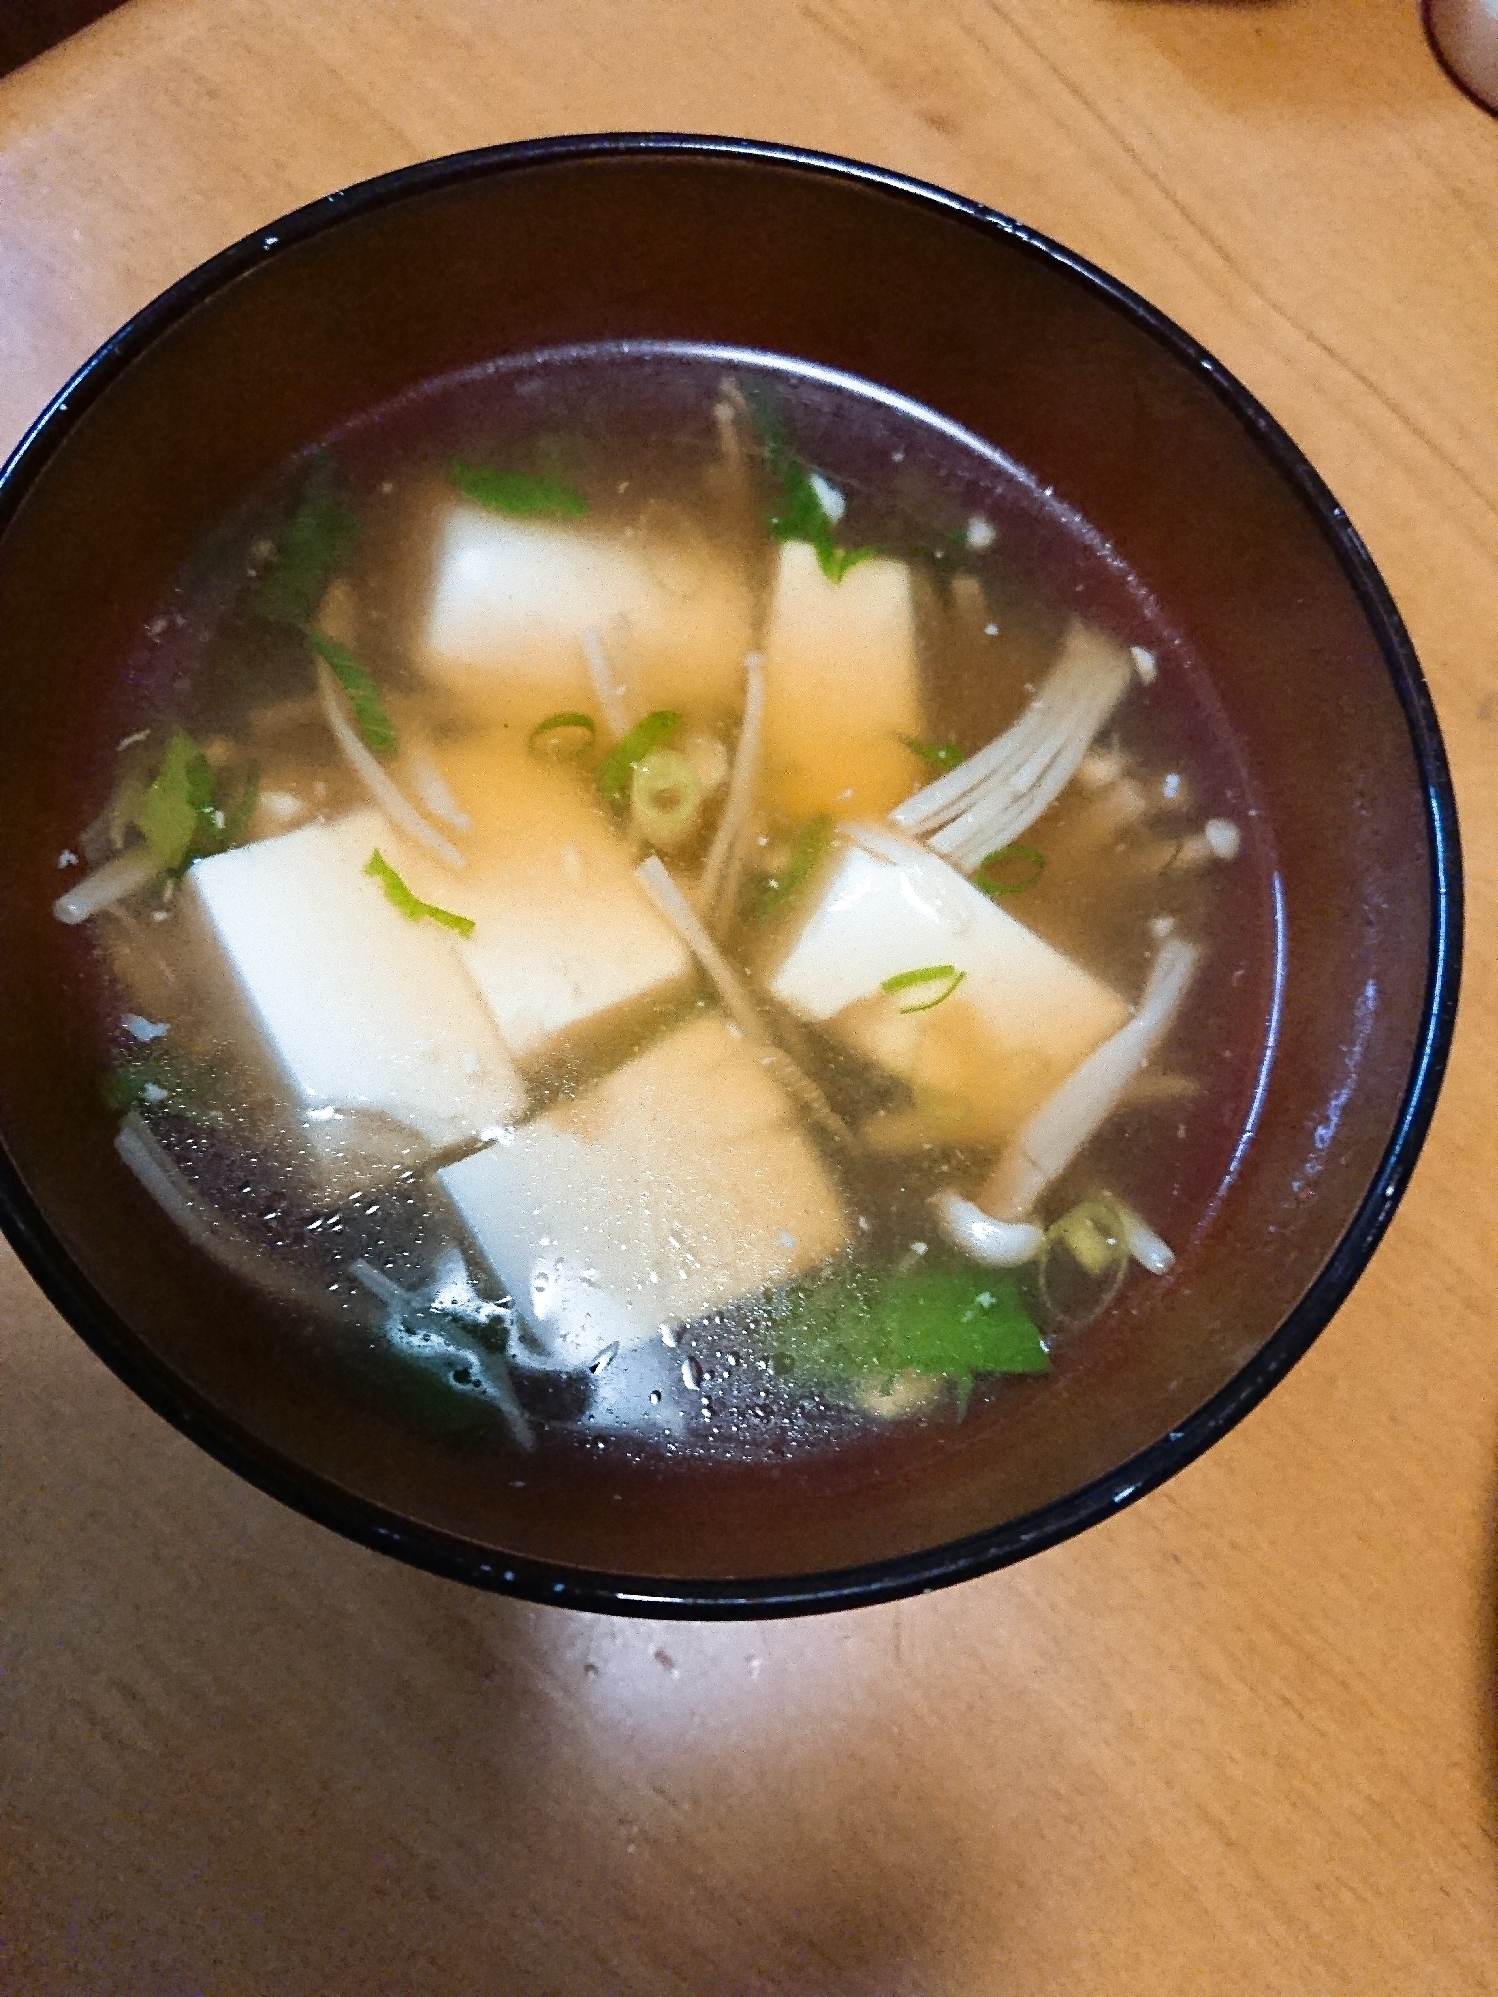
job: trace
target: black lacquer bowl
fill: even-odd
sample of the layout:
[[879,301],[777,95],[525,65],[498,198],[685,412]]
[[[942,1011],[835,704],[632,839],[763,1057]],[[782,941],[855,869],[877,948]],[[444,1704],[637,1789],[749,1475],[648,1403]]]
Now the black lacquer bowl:
[[[992,1569],[1077,1532],[1180,1469],[1245,1413],[1307,1348],[1364,1267],[1407,1181],[1434,1106],[1453,1023],[1460,938],[1460,877],[1452,791],[1430,701],[1400,618],[1355,532],[1304,457],[1249,394],[1168,320],[1102,273],[1002,216],[880,171],[737,141],[612,136],[501,148],[421,165],[326,198],[223,253],[144,310],[86,365],[27,437],[0,479],[0,1201],[5,1229],[37,1281],[99,1355],[159,1412],[252,1482],[358,1540],[476,1584],[595,1610],[704,1617],[799,1612],[881,1600]],[[80,1007],[79,936],[51,918],[58,855],[94,808],[109,677],[203,528],[298,448],[421,380],[536,347],[629,339],[692,341],[783,353],[863,376],[933,408],[1018,459],[1108,539],[1206,660],[1276,831],[1283,968],[1276,1048],[1227,1209],[1107,1360],[1027,1395],[1022,1418],[978,1423],[954,1446],[875,1482],[802,1484],[790,1469],[774,1492],[636,1483],[614,1504],[596,1480],[512,1479],[345,1388],[278,1306],[191,1250],[119,1164]]]

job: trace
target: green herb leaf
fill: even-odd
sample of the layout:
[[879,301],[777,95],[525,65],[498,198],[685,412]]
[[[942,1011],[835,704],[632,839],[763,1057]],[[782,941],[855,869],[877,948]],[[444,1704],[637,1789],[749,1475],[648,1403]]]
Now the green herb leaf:
[[348,694],[356,723],[367,746],[376,754],[394,754],[398,746],[395,731],[373,680],[345,647],[313,628],[306,626],[304,634],[316,653],[328,665]]
[[818,561],[825,575],[835,583],[840,583],[853,568],[876,555],[878,550],[871,545],[850,549],[828,548],[818,545],[816,549]]
[[670,737],[681,722],[682,715],[672,710],[657,710],[647,715],[618,742],[598,770],[596,780],[599,791],[611,803],[622,809],[629,791],[634,767],[655,748]]
[[224,851],[243,837],[258,800],[258,773],[251,768],[236,806],[229,812],[220,807],[213,770],[191,737],[180,729],[170,737],[154,780],[136,799],[129,820],[142,835],[154,861],[165,872],[179,876],[194,860]]
[[188,864],[195,843],[208,832],[216,836],[220,829],[212,817],[216,805],[213,772],[192,738],[179,729],[171,736],[156,775],[133,810],[132,821],[145,840],[153,860],[164,871],[177,874]]
[[449,482],[462,496],[491,511],[514,518],[582,518],[588,511],[586,499],[573,488],[551,478],[495,469],[455,459],[448,469]]
[[376,849],[364,869],[365,874],[379,880],[388,901],[411,920],[429,919],[456,931],[465,938],[472,935],[476,925],[474,920],[429,903],[416,896]]
[[806,822],[798,831],[788,861],[773,875],[763,878],[754,889],[750,909],[751,920],[762,921],[779,912],[804,886],[821,861],[830,841],[834,824],[832,816],[821,814]]
[[757,427],[773,475],[781,490],[778,503],[767,519],[770,533],[778,542],[801,541],[812,546],[823,574],[836,584],[852,569],[878,552],[870,546],[842,550],[836,543],[833,523],[826,512],[808,467],[795,455],[783,420],[762,391],[750,388],[744,396]]
[[811,545],[823,574],[836,584],[853,568],[876,553],[873,547],[843,549],[837,545],[832,524],[807,468],[797,459],[786,454],[775,469],[781,492],[780,503],[768,518],[769,531],[780,542],[804,542]]
[[1049,1364],[1045,1346],[1021,1299],[1016,1279],[1007,1274],[921,1263],[916,1269],[875,1274],[865,1271],[838,1274],[817,1285],[791,1291],[775,1324],[774,1337],[781,1368],[810,1384],[850,1387],[869,1380],[884,1381],[905,1370],[970,1384],[974,1375],[1045,1372]]
[[935,997],[922,1002],[900,1005],[901,1014],[918,1013],[933,1009],[951,997],[968,975],[950,964],[918,968],[892,976],[881,982],[880,990],[891,995],[913,988],[945,980],[946,988]]
[[1010,896],[1026,891],[1038,882],[1045,868],[1045,856],[1035,847],[1023,844],[1012,844],[987,854],[972,875],[973,884],[990,897]]
[[320,462],[308,478],[297,506],[256,595],[255,607],[260,617],[279,623],[302,626],[313,614],[334,574],[347,560],[358,538],[361,524],[344,499],[331,468]]
[[[575,757],[585,754],[592,745],[596,735],[596,725],[589,715],[579,712],[560,712],[547,717],[535,726],[528,737],[528,746],[533,752],[543,747],[560,754]],[[569,735],[580,738],[564,748]]]
[[901,743],[935,769],[945,772],[959,765],[964,759],[963,753],[955,741],[943,744],[926,743],[906,736],[899,736]]

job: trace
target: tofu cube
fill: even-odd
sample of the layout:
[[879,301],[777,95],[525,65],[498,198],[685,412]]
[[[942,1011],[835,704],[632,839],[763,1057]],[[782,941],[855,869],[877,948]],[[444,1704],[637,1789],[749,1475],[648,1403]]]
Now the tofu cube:
[[883,558],[866,559],[835,583],[823,575],[811,546],[791,541],[780,549],[764,650],[766,693],[762,791],[773,812],[793,821],[828,812],[842,819],[883,815],[913,792],[928,772],[900,738],[922,739],[924,727],[917,671],[913,582],[907,563]]
[[[692,987],[696,972],[689,951],[635,881],[630,846],[582,770],[529,753],[519,732],[497,729],[451,743],[441,757],[442,775],[471,822],[462,840],[468,864],[461,879],[462,912],[475,920],[473,935],[458,946],[462,961],[517,1063],[527,1071],[565,1054],[586,1052],[644,1024],[653,1011],[682,997]],[[436,899],[435,869],[425,861],[419,875]]]
[[439,1178],[493,1269],[555,1364],[591,1365],[612,1345],[624,1353],[658,1339],[661,1329],[685,1323],[752,1293],[804,1274],[845,1247],[850,1236],[839,1193],[782,1090],[723,1017],[710,1013],[670,1033],[585,1093],[506,1133],[501,1142],[440,1171]]
[[[525,1089],[492,1018],[458,957],[452,931],[402,914],[364,869],[376,848],[409,881],[416,858],[378,813],[363,810],[330,824],[314,824],[197,862],[186,875],[181,892],[190,949],[206,956],[219,981],[231,1032],[301,1110],[311,1147],[335,1177],[339,1164],[409,1163],[523,1114]],[[462,906],[457,876],[446,876],[445,901]]]
[[[1030,1114],[1100,1042],[1126,1023],[1131,1009],[1120,996],[1009,914],[928,849],[880,831],[877,852],[846,841],[836,846],[809,914],[768,980],[771,992],[801,1018],[824,1024],[834,1036],[910,1088],[910,1107],[872,1118],[864,1133],[874,1145],[895,1150],[935,1142],[997,1143],[1016,1131]],[[912,970],[949,964],[966,975],[954,991],[928,1010],[910,1010],[941,994],[940,982],[884,992],[885,981]]]
[[598,710],[584,650],[584,632],[598,631],[618,672],[624,706],[632,721],[661,707],[718,720],[742,707],[744,656],[753,643],[753,607],[748,571],[684,527],[678,538],[601,532],[591,527],[506,519],[468,504],[445,508],[437,526],[427,606],[417,637],[417,665],[423,676],[477,715],[529,729],[550,713]]

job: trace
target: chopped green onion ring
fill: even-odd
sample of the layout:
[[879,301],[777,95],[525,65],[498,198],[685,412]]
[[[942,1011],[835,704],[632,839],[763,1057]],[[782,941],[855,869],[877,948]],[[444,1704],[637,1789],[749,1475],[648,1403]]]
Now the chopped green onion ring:
[[682,715],[672,710],[657,710],[647,715],[620,739],[598,770],[596,780],[599,791],[611,803],[622,809],[631,785],[633,770],[651,751],[669,739],[682,720]]
[[[596,738],[596,723],[585,713],[568,711],[550,715],[536,725],[528,738],[528,746],[533,752],[544,746],[560,756],[579,757],[587,753]],[[564,738],[573,733],[581,734],[582,739],[574,746],[564,748],[556,738]]]
[[1034,847],[1024,844],[1012,844],[985,855],[972,876],[973,883],[984,893],[993,898],[1018,894],[1034,886],[1040,879],[1046,863],[1044,854]]
[[702,779],[686,755],[668,747],[658,747],[634,765],[630,791],[630,827],[651,845],[670,852],[686,843],[696,829],[700,816],[703,793]]
[[429,919],[454,930],[466,938],[472,935],[476,925],[474,920],[424,901],[415,895],[376,849],[363,870],[365,874],[379,880],[388,901],[411,920]]
[[950,964],[943,964],[918,968],[891,976],[882,982],[880,988],[884,992],[892,995],[914,988],[945,980],[945,988],[934,998],[912,1004],[902,1004],[899,1009],[902,1014],[918,1013],[933,1009],[952,996],[968,975]]

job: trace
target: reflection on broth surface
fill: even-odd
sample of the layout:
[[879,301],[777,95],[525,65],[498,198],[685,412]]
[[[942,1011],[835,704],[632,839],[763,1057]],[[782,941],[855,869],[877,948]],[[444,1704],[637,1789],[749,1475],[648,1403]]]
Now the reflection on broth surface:
[[423,389],[314,451],[211,534],[143,639],[117,775],[56,910],[97,945],[104,1087],[120,1118],[119,1155],[204,1251],[283,1297],[352,1382],[501,1463],[562,1464],[607,1443],[614,1458],[770,1464],[836,1447],[852,1460],[948,1432],[1128,1330],[1155,1287],[1178,1279],[1224,1188],[1266,1045],[1270,840],[1205,677],[1136,581],[1062,504],[978,441],[867,385],[756,355],[638,347],[529,356]]

